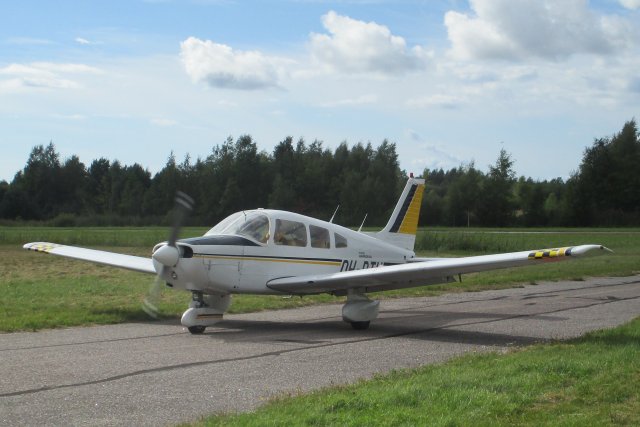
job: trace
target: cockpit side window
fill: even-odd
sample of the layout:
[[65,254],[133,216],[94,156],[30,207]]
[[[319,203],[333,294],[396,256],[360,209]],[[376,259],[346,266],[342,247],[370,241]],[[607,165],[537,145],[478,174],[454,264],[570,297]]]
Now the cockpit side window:
[[224,230],[240,218],[244,214],[241,212],[237,212],[227,217],[221,221],[207,232],[205,235],[210,235],[223,234]]
[[235,234],[249,237],[261,243],[266,244],[269,237],[269,220],[267,216],[260,214],[250,217],[235,230]]
[[345,248],[348,246],[347,239],[341,235],[337,233],[334,234],[335,240],[335,247],[338,248]]
[[326,229],[318,226],[310,225],[309,228],[310,233],[311,247],[316,248],[330,248],[330,244],[329,231]]
[[206,235],[238,235],[247,237],[261,243],[266,244],[270,235],[269,218],[264,214],[256,212],[250,212],[248,213],[240,212],[230,216],[211,229]]
[[305,225],[303,223],[295,221],[276,219],[274,239],[274,244],[279,245],[303,247],[307,246],[307,234]]

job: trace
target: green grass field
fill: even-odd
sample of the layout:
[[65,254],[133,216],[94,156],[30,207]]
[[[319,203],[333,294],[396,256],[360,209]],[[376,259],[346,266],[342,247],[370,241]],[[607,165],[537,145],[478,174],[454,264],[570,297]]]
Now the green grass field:
[[[328,389],[302,396],[277,399],[253,413],[215,417],[203,421],[198,425],[447,425],[640,425],[640,319],[613,330],[594,333],[570,342],[513,350],[506,354],[468,355],[440,365],[400,371],[349,386]],[[22,243],[33,241],[49,241],[148,256],[153,244],[166,239],[166,228],[44,228],[0,227],[0,311],[0,330],[5,332],[80,325],[149,320],[140,307],[153,276],[145,275],[23,250]],[[409,289],[378,294],[376,298],[434,295],[446,292],[475,291],[532,284],[543,280],[578,279],[588,276],[622,276],[640,273],[640,229],[524,230],[467,230],[438,228],[420,231],[417,241],[418,256],[460,256],[545,248],[586,243],[603,244],[614,250],[615,254],[568,262],[466,275],[461,283]],[[325,295],[301,298],[236,296],[230,312],[242,312],[335,302],[341,299]],[[165,290],[160,308],[165,317],[179,317],[190,299],[189,293]],[[201,235],[205,228],[186,228],[182,237]]]
[[630,323],[611,330],[595,332],[571,341],[513,350],[506,354],[491,353],[466,355],[440,365],[431,365],[413,370],[402,370],[347,386],[329,388],[304,395],[276,399],[254,412],[236,415],[212,416],[193,425],[200,426],[361,426],[369,425],[386,426],[516,426],[577,426],[640,425],[640,317]]
[[[79,325],[112,323],[149,320],[141,309],[141,303],[153,278],[152,276],[22,250],[22,244],[33,241],[45,241],[97,248],[148,257],[154,244],[166,239],[167,229],[159,227],[125,228],[121,227],[67,228],[35,227],[0,227],[0,291],[4,297],[0,301],[0,331],[32,330]],[[445,292],[475,291],[515,286],[544,280],[577,279],[588,276],[632,275],[640,270],[640,229],[554,230],[467,230],[438,228],[433,230],[421,230],[417,240],[417,251],[420,256],[460,256],[485,253],[494,253],[587,243],[603,244],[613,249],[615,254],[584,260],[466,275],[461,283],[409,289],[378,294],[376,298],[435,295]],[[289,298],[239,295],[234,297],[231,313],[295,307],[304,305],[342,301],[340,298],[324,295],[301,298]],[[159,309],[164,317],[179,317],[189,303],[189,293],[165,289]],[[207,228],[185,228],[182,237],[202,235]]]

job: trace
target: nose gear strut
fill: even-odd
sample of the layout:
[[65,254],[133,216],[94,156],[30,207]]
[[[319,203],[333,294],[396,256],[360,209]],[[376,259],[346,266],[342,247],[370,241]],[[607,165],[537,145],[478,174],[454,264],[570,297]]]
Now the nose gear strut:
[[190,333],[195,334],[202,334],[205,330],[207,326],[210,326],[222,320],[224,312],[227,310],[231,302],[231,294],[205,294],[201,291],[192,291],[192,300],[188,310],[183,313],[181,321],[182,325],[187,327]]

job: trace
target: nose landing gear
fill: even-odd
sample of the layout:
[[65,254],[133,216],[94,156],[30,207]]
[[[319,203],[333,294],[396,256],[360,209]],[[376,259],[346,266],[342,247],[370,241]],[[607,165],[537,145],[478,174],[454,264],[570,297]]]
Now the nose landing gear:
[[228,308],[231,302],[231,294],[216,294],[218,295],[205,294],[200,291],[192,291],[192,300],[190,304],[190,308],[183,313],[181,320],[182,325],[186,327],[191,334],[202,334],[205,330],[207,326],[210,326],[221,321],[224,313]]

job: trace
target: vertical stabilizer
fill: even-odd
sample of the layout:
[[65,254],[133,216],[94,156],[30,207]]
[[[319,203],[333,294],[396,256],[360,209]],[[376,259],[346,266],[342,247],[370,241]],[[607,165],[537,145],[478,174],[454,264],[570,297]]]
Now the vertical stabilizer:
[[414,249],[415,240],[425,183],[424,179],[410,177],[407,182],[388,222],[381,232],[374,234],[374,237],[399,247],[410,250]]

